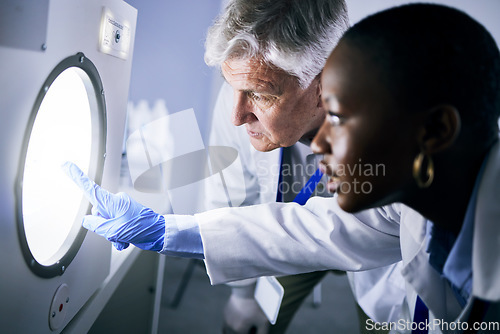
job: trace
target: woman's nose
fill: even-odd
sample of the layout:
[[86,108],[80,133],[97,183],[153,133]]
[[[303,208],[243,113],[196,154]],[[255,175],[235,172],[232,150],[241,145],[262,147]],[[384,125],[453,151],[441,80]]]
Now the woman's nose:
[[326,118],[313,140],[310,146],[313,152],[317,154],[331,154],[331,138],[329,137],[331,132],[331,125]]

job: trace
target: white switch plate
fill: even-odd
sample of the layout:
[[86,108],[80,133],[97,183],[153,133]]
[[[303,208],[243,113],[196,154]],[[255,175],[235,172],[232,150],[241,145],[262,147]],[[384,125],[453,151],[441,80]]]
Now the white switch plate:
[[101,23],[101,35],[99,41],[99,50],[104,53],[126,60],[129,53],[131,36],[130,35],[130,25],[128,21],[115,14],[107,7],[103,7]]

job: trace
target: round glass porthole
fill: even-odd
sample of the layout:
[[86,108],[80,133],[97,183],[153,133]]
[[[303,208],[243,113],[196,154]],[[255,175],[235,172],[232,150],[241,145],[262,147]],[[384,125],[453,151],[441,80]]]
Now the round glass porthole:
[[24,150],[19,169],[18,195],[18,222],[21,245],[26,261],[33,272],[42,277],[50,277],[62,275],[78,251],[87,231],[81,227],[82,217],[89,212],[89,204],[81,192],[60,168],[65,161],[72,161],[91,177],[99,182],[104,162],[105,132],[105,105],[102,84],[95,66],[83,54],[79,53],[62,61],[51,73],[41,89],[34,106],[26,133]]

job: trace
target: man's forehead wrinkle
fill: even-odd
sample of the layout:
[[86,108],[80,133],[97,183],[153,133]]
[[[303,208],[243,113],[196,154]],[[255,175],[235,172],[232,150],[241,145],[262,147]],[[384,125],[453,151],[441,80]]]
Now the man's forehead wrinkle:
[[249,88],[245,90],[252,90],[264,92],[272,94],[282,95],[282,88],[280,84],[284,80],[277,80],[277,82],[271,80],[277,77],[267,79],[269,78],[263,78],[260,76],[258,71],[252,71],[248,68],[238,72],[226,72],[227,78],[231,79],[235,82],[242,82]]
[[276,68],[259,59],[232,59],[223,63],[222,69],[224,78],[228,81],[228,79],[234,82],[243,82],[248,88],[243,90],[251,91],[254,90],[258,92],[281,96],[284,94],[284,89],[289,78],[289,75],[278,68]]
[[265,76],[267,76],[272,79],[264,81],[274,94],[281,95],[283,94],[283,88],[285,81],[286,76],[284,76],[281,70],[273,67],[269,65],[260,60],[258,70],[261,70]]

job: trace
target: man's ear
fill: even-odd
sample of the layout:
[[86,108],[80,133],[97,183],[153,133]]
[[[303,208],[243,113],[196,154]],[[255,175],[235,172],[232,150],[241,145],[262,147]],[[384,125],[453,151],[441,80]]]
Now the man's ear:
[[423,126],[420,137],[420,143],[424,152],[431,155],[442,151],[452,145],[460,133],[461,125],[461,121],[460,116],[457,110],[454,106],[445,104],[434,107],[425,112]]
[[322,108],[323,107],[322,102],[322,98],[321,100],[322,95],[322,91],[321,78],[322,71],[317,75],[318,76],[314,79],[318,81],[317,84],[317,96],[318,100],[317,105],[318,108]]

